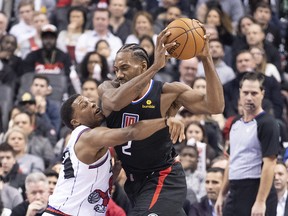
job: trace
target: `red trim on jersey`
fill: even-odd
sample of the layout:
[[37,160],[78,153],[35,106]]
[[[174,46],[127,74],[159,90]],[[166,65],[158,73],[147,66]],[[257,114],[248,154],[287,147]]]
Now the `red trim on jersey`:
[[172,169],[171,165],[170,167],[166,168],[166,169],[159,172],[160,176],[158,180],[158,182],[155,193],[154,194],[150,205],[149,208],[150,209],[154,206],[158,199],[163,186],[164,181],[165,179],[170,173]]
[[50,213],[57,216],[72,216],[67,214],[66,214],[48,205],[48,206],[45,211],[45,212]]

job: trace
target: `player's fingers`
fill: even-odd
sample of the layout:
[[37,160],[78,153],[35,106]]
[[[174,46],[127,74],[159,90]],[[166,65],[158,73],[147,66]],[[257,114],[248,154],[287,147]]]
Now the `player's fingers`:
[[176,124],[175,126],[173,126],[170,137],[173,143],[176,143],[179,135],[179,128]]
[[184,133],[185,129],[184,124],[183,124],[180,129],[180,133],[179,140],[180,144],[184,139],[185,141],[185,131]]

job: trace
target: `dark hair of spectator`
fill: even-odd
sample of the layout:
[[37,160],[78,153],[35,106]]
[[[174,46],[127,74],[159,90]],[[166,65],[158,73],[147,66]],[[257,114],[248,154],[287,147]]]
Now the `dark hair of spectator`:
[[219,167],[211,167],[213,168],[209,168],[207,171],[207,173],[215,173],[220,172],[223,176],[224,174],[224,172],[225,170]]
[[20,8],[21,8],[25,6],[30,5],[34,11],[34,1],[28,0],[21,0],[19,4],[18,5],[17,9],[19,12]]
[[67,19],[69,24],[71,22],[70,17],[70,16],[73,11],[77,11],[82,13],[83,19],[84,20],[82,26],[82,32],[86,31],[85,30],[86,22],[87,22],[87,18],[86,14],[87,12],[84,7],[80,6],[74,6],[70,8],[67,14]]
[[10,34],[7,34],[3,35],[0,39],[0,50],[3,50],[2,44],[5,38],[10,37],[14,39],[15,43],[15,48],[14,52],[16,50],[17,46],[17,39],[14,35]]
[[70,97],[62,104],[60,112],[61,118],[64,124],[69,128],[73,130],[74,128],[72,124],[71,125],[71,121],[74,111],[74,110],[72,106],[73,102],[81,95],[79,94],[75,94]]
[[109,42],[108,44],[107,40],[103,39],[100,39],[100,41],[99,39],[95,45],[95,49],[97,52],[99,44],[103,42],[104,44],[105,42],[107,46],[110,47]]
[[50,81],[46,76],[39,74],[35,74],[37,75],[34,75],[33,79],[33,83],[35,79],[40,79],[45,80],[48,86],[50,85]]
[[198,150],[195,144],[193,147],[192,145],[186,145],[182,147],[180,151],[180,157],[182,155],[184,150],[186,149],[190,149],[194,150],[196,158],[197,157],[198,158],[199,157]]
[[239,35],[243,35],[243,33],[241,31],[241,26],[242,20],[246,19],[250,19],[253,23],[256,23],[256,20],[250,15],[245,15],[241,17],[238,22],[237,27],[237,34]]
[[101,61],[102,65],[101,70],[101,74],[102,80],[107,80],[108,78],[107,76],[109,72],[109,67],[106,58],[97,52],[95,51],[90,51],[92,52],[88,52],[84,57],[80,65],[80,69],[81,75],[80,74],[81,80],[82,82],[88,78],[89,78],[89,72],[87,68],[88,63],[90,56],[95,54],[98,55]]
[[154,51],[155,47],[152,37],[148,35],[143,35],[139,40],[139,44],[143,43],[141,42],[145,40],[146,40],[150,42],[150,43],[153,47],[153,54],[151,55],[150,55],[147,53],[149,57],[149,64],[151,65],[148,65],[148,68],[152,65],[154,61]]
[[44,171],[45,176],[49,177],[53,177],[53,176],[57,178],[58,180],[59,174],[57,172],[49,168]]
[[272,13],[272,11],[271,7],[269,3],[262,1],[260,1],[256,3],[255,8],[251,8],[252,13],[253,15],[258,8],[262,8],[269,9],[270,13]]
[[83,87],[83,85],[87,82],[91,82],[95,83],[95,84],[97,88],[99,84],[96,79],[92,78],[88,78],[84,80],[83,81],[81,87]]
[[206,78],[203,76],[198,76],[200,77],[196,77],[191,84],[192,89],[193,88],[196,81],[201,80],[205,80],[206,82]]
[[185,127],[184,132],[185,136],[187,131],[189,127],[189,126],[194,125],[198,126],[201,130],[203,135],[203,140],[202,138],[201,142],[208,143],[205,130],[204,126],[198,121],[190,121],[190,123],[189,121]]
[[16,152],[14,151],[13,147],[6,142],[4,142],[0,144],[0,152],[11,152],[14,157],[16,156]]

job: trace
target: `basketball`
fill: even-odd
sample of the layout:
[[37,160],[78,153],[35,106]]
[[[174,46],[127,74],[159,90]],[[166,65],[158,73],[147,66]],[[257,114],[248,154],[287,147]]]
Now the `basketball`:
[[166,50],[173,57],[182,60],[189,59],[195,56],[202,51],[205,44],[205,38],[204,40],[205,31],[200,25],[198,20],[186,18],[180,18],[171,22],[167,27],[168,31],[172,33],[168,36],[166,44],[167,43],[176,42],[176,45]]

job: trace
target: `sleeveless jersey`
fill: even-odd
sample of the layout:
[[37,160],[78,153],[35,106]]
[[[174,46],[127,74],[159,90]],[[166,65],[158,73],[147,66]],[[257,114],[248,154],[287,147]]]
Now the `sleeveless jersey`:
[[82,216],[95,215],[100,216],[105,215],[109,199],[110,199],[112,184],[112,175],[111,156],[109,150],[105,153],[106,154],[94,163],[87,165],[78,160],[74,150],[75,144],[83,132],[91,129],[85,126],[78,126],[72,133],[68,144],[63,153],[62,166],[54,193],[50,196],[48,205],[53,209],[70,215],[78,215]]
[[[140,174],[149,173],[167,168],[173,163],[175,155],[173,145],[170,138],[168,127],[155,132],[152,136],[140,141],[131,141],[115,147],[118,158],[121,160],[123,169],[129,174]],[[150,119],[161,118],[160,103],[160,98],[161,96],[163,83],[157,81],[151,80],[149,88],[143,97],[136,101],[132,101],[130,104],[119,111],[114,111],[106,118],[107,126],[110,128],[122,128],[141,120]]]

